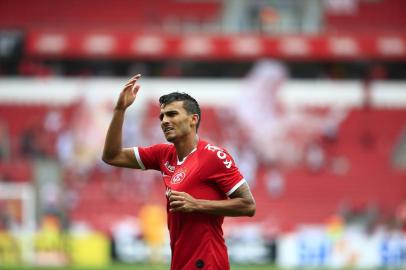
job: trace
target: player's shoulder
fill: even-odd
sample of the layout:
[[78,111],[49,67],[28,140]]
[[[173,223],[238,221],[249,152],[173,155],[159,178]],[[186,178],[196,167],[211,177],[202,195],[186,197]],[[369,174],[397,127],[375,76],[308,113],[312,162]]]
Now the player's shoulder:
[[175,148],[174,148],[173,144],[167,143],[157,143],[159,144],[154,144],[144,148],[145,149],[147,150],[150,149],[154,151],[161,152],[169,152],[174,151]]
[[216,151],[228,152],[227,151],[227,150],[222,147],[218,145],[204,140],[200,140],[199,145],[201,152],[206,153],[212,153]]
[[214,157],[220,155],[220,156],[225,155],[229,156],[230,155],[228,151],[224,148],[216,144],[209,142],[205,141],[201,141],[201,145],[200,146],[201,150],[200,152],[204,155],[211,156],[209,157]]
[[215,144],[205,141],[201,141],[200,144],[200,148],[201,158],[212,163],[219,164],[225,164],[228,169],[234,161],[226,149]]
[[168,152],[176,150],[173,144],[171,143],[161,143],[157,144],[157,146],[158,147],[163,151],[168,151]]
[[167,149],[171,149],[175,148],[173,144],[168,142],[166,142],[162,143],[156,144],[163,148]]

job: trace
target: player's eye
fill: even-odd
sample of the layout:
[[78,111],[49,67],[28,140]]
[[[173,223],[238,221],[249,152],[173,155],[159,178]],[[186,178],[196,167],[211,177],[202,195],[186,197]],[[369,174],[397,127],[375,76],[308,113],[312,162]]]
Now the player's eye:
[[178,114],[176,113],[178,112],[173,111],[172,112],[168,112],[167,115],[167,116],[172,117],[173,117]]

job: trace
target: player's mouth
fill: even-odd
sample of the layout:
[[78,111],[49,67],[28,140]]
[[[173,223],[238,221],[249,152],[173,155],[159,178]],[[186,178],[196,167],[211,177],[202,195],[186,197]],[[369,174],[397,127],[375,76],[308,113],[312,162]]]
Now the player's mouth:
[[174,128],[172,127],[165,127],[163,130],[164,134],[166,134],[174,130]]

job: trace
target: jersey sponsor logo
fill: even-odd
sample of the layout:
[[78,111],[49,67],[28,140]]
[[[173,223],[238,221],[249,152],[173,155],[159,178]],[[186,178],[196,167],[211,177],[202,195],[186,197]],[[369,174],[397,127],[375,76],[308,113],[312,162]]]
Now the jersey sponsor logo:
[[164,165],[169,171],[173,173],[175,170],[175,166],[170,165],[169,161],[166,161]]
[[204,149],[206,149],[213,152],[216,152],[217,157],[221,160],[222,160],[225,167],[229,169],[232,165],[232,161],[231,159],[227,159],[227,155],[224,151],[224,150],[216,146],[209,144],[207,144]]
[[182,170],[182,171],[177,172],[172,176],[171,181],[172,184],[177,184],[181,183],[184,179],[186,175],[185,171]]

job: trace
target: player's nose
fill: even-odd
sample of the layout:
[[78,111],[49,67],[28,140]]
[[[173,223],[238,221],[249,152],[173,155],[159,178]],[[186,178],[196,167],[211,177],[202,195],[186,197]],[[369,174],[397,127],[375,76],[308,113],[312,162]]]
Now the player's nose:
[[161,127],[164,129],[167,125],[168,127],[168,121],[164,119],[162,119],[161,122]]
[[169,116],[168,118],[165,114],[162,118],[161,123],[162,126],[165,126],[169,124]]

